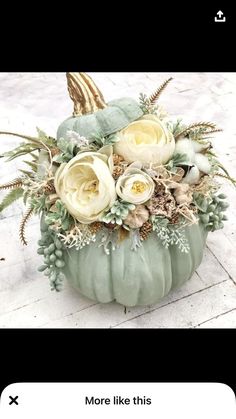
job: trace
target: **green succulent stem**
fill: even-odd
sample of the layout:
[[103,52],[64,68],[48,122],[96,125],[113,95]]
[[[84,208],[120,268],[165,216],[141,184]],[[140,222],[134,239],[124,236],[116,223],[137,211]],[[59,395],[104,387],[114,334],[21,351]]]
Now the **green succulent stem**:
[[225,212],[229,205],[225,200],[227,198],[225,194],[221,193],[219,195],[213,194],[209,199],[200,194],[193,194],[194,204],[198,207],[199,219],[207,230],[212,232],[216,230],[222,229],[224,227],[224,223],[227,219]]

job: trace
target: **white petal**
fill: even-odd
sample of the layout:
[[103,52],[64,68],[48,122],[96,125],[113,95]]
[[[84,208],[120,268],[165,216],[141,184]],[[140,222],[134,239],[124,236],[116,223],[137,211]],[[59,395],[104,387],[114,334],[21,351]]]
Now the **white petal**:
[[208,174],[209,173],[211,169],[211,165],[207,157],[204,155],[200,153],[196,153],[195,156],[195,163],[199,170],[203,172],[204,173]]
[[206,144],[200,144],[200,143],[196,141],[192,141],[193,148],[196,154],[197,153],[198,153],[209,148],[210,144],[208,141]]
[[193,163],[195,154],[192,142],[191,140],[184,138],[186,139],[181,139],[176,142],[176,144],[174,154],[183,154],[187,155],[188,161]]
[[195,184],[199,181],[200,177],[200,173],[199,170],[197,166],[193,166],[189,171],[185,177],[183,179],[181,183],[194,184]]

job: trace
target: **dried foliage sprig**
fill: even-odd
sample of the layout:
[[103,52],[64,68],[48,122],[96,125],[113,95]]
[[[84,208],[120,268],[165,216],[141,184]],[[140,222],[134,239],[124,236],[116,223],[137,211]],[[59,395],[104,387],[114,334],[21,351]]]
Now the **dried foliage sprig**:
[[219,173],[215,173],[214,176],[220,177],[230,181],[235,187],[236,185],[236,180],[230,176],[225,174]]
[[204,139],[204,135],[215,133],[220,132],[224,131],[223,130],[219,128],[214,128],[216,129],[210,129],[212,130],[208,131],[204,134],[203,133],[203,137]]
[[182,136],[186,136],[190,132],[197,129],[202,128],[204,128],[210,131],[207,131],[203,134],[207,134],[215,132],[222,131],[222,130],[217,128],[215,124],[210,122],[200,122],[198,123],[194,123],[186,127],[176,135],[175,136],[175,140],[177,140]]
[[27,241],[25,235],[25,228],[27,223],[29,219],[33,214],[34,211],[33,208],[29,207],[23,216],[23,217],[20,224],[19,235],[21,242],[25,245],[27,245]]
[[23,196],[23,192],[24,192],[23,188],[18,188],[10,190],[10,192],[5,196],[3,200],[0,204],[0,213],[15,202],[17,200]]
[[154,105],[157,101],[157,100],[160,96],[161,94],[165,89],[171,80],[173,80],[173,78],[171,77],[169,78],[163,82],[155,92],[149,97],[149,101],[151,105]]
[[4,131],[0,131],[0,135],[9,135],[18,137],[24,139],[28,141],[33,141],[37,140],[37,138],[29,136],[27,136],[25,135],[12,132]]
[[23,180],[21,178],[17,178],[13,180],[2,185],[0,185],[0,190],[5,190],[12,189],[21,188],[23,184]]
[[40,144],[45,143],[49,146],[51,146],[51,147],[56,145],[56,139],[52,137],[46,135],[43,131],[38,128],[37,127],[38,137],[29,136],[12,132],[6,131],[0,131],[0,135],[9,135],[18,137],[37,144],[42,143]]

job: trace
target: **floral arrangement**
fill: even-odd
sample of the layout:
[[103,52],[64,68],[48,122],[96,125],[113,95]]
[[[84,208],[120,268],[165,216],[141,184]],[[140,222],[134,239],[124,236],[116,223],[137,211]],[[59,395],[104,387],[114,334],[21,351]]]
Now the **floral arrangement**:
[[164,247],[177,246],[181,252],[189,252],[189,244],[184,232],[186,226],[197,223],[202,223],[205,229],[210,232],[223,228],[226,217],[225,212],[228,206],[225,195],[219,192],[220,186],[218,182],[219,178],[225,178],[236,184],[214,154],[211,142],[212,135],[220,131],[213,122],[197,122],[186,126],[182,120],[172,120],[159,104],[159,98],[171,79],[167,79],[150,97],[140,93],[139,105],[143,115],[114,134],[102,136],[95,132],[93,138],[87,138],[72,130],[68,130],[65,138],[52,138],[39,129],[36,137],[7,132],[0,132],[5,135],[16,135],[24,140],[17,148],[1,155],[9,161],[25,155],[30,158],[23,162],[28,166],[19,170],[19,176],[10,182],[0,186],[0,189],[10,190],[0,205],[1,212],[20,197],[28,207],[20,225],[20,238],[23,244],[27,244],[25,233],[26,224],[31,215],[39,214],[42,218],[38,253],[43,256],[44,262],[38,271],[44,271],[49,278],[53,289],[60,290],[65,266],[64,253],[73,247],[78,251],[94,242],[108,255],[118,247],[127,236],[132,237],[132,250],[137,251],[153,232]]

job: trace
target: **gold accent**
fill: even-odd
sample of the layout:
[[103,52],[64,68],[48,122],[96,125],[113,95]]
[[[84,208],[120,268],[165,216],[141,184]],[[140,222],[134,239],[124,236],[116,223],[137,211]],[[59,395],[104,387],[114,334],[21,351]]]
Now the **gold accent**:
[[71,98],[74,103],[74,109],[73,116],[77,116],[81,115],[95,112],[106,107],[106,104],[103,96],[101,92],[90,77],[86,73],[80,72],[74,72],[72,73],[66,73],[69,94]]

